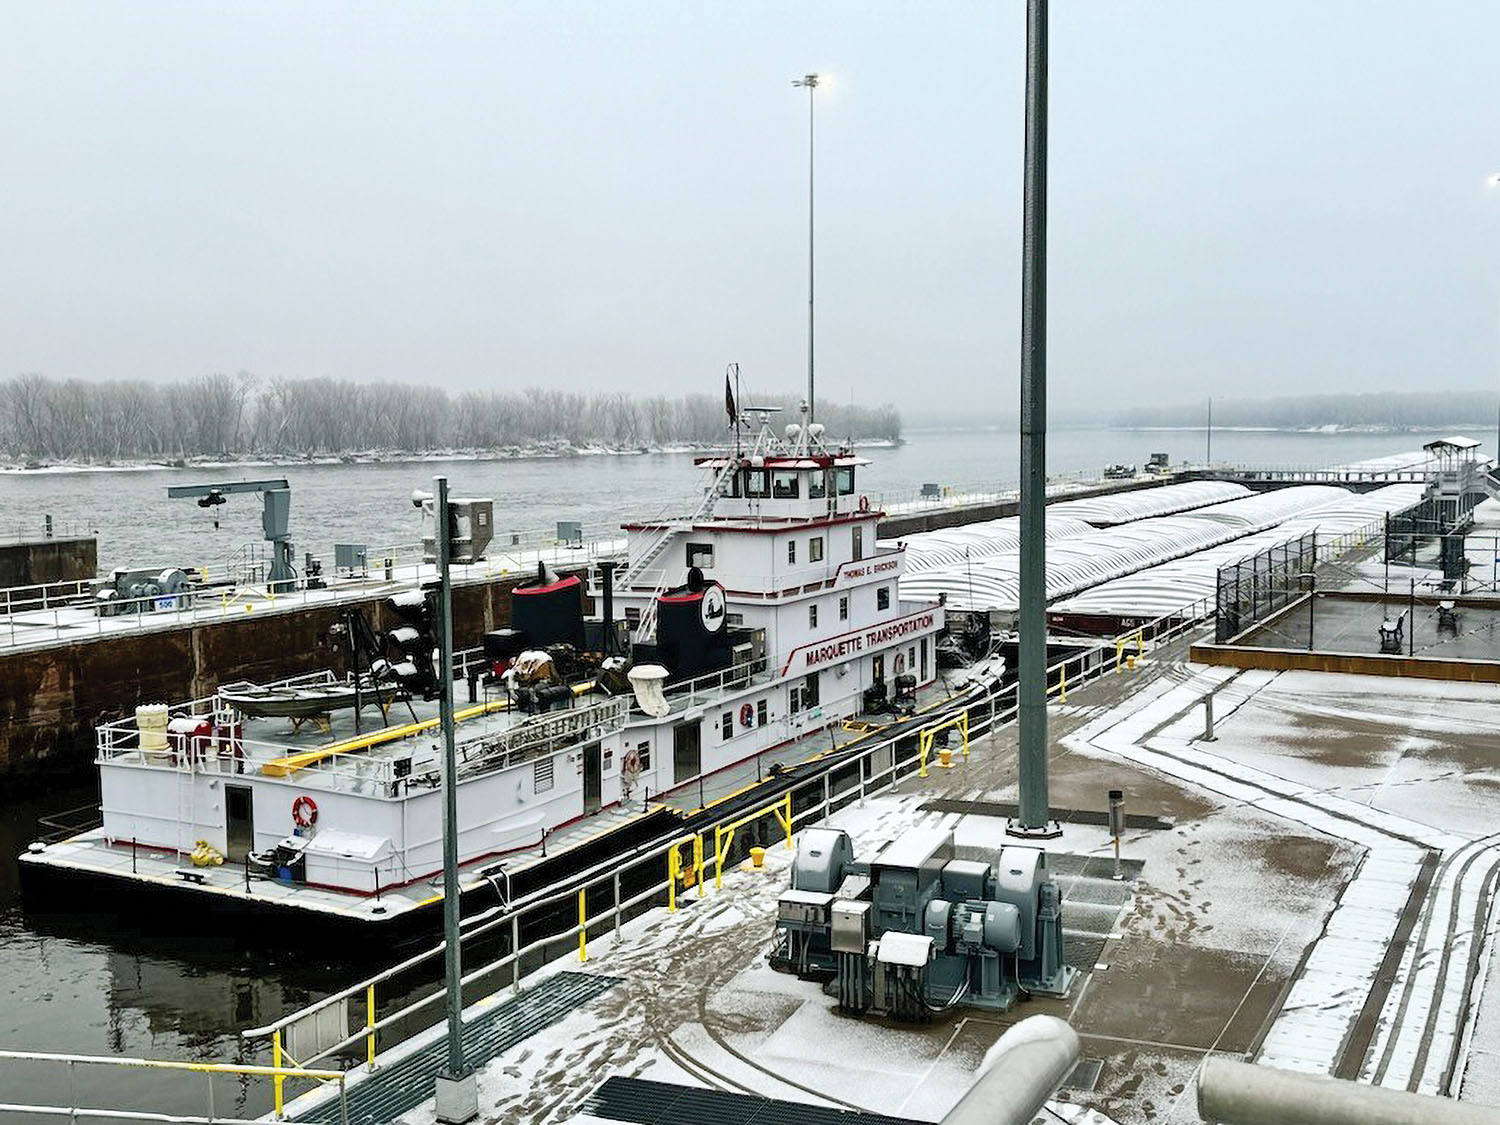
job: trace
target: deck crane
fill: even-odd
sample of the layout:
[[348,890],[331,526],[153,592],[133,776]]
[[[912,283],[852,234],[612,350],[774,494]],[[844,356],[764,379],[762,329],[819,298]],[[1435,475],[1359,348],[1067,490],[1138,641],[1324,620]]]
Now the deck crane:
[[[200,507],[212,509],[224,504],[228,495],[240,493],[261,493],[264,503],[262,519],[264,538],[273,545],[272,563],[268,579],[268,589],[275,594],[295,589],[296,574],[292,565],[293,549],[289,536],[290,487],[288,481],[283,478],[210,484],[168,486],[168,499],[196,498]],[[215,527],[218,522],[215,512]]]

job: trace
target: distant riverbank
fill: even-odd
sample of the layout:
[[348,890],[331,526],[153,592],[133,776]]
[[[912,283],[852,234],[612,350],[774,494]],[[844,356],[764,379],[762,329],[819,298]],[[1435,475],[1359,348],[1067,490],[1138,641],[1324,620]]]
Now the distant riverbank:
[[[185,469],[291,468],[312,466],[414,464],[433,462],[473,462],[569,459],[587,457],[614,457],[721,452],[723,443],[670,443],[662,445],[619,447],[600,444],[578,444],[560,441],[486,449],[454,449],[417,452],[406,450],[366,450],[340,454],[280,455],[248,454],[242,457],[193,457],[163,461],[133,460],[81,462],[71,461],[0,464],[0,473],[21,474],[50,474],[114,472],[143,472]],[[903,443],[899,440],[854,438],[857,448],[893,448]]]

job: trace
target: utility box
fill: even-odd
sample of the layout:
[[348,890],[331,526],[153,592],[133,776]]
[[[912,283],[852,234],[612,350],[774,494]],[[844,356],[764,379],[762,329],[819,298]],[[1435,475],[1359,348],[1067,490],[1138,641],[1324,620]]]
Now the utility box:
[[367,544],[334,544],[335,572],[351,575],[355,573],[363,574],[367,573]]
[[[493,498],[456,498],[450,497],[448,502],[449,522],[450,562],[456,564],[469,564],[482,559],[493,538]],[[432,536],[423,534],[424,561],[436,562],[436,541]]]
[[832,905],[832,921],[831,950],[836,953],[865,954],[870,937],[870,926],[869,919],[871,904],[867,901],[838,900]]

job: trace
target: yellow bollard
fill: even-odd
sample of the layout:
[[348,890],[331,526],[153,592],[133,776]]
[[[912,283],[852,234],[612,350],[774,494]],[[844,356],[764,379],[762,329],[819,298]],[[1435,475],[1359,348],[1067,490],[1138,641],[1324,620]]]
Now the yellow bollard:
[[952,755],[951,749],[945,746],[939,749],[939,759],[938,768],[947,769],[953,768]]
[[750,855],[753,869],[763,869],[765,856],[765,848],[758,846],[750,848]]
[[1136,656],[1133,654],[1127,656],[1126,661],[1128,670],[1134,671],[1136,667]]

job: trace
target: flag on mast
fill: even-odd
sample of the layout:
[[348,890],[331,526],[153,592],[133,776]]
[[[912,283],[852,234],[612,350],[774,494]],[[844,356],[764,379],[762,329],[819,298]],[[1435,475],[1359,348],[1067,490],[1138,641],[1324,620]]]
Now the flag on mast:
[[725,386],[725,405],[731,427],[737,422],[737,410],[729,375],[726,371]]

